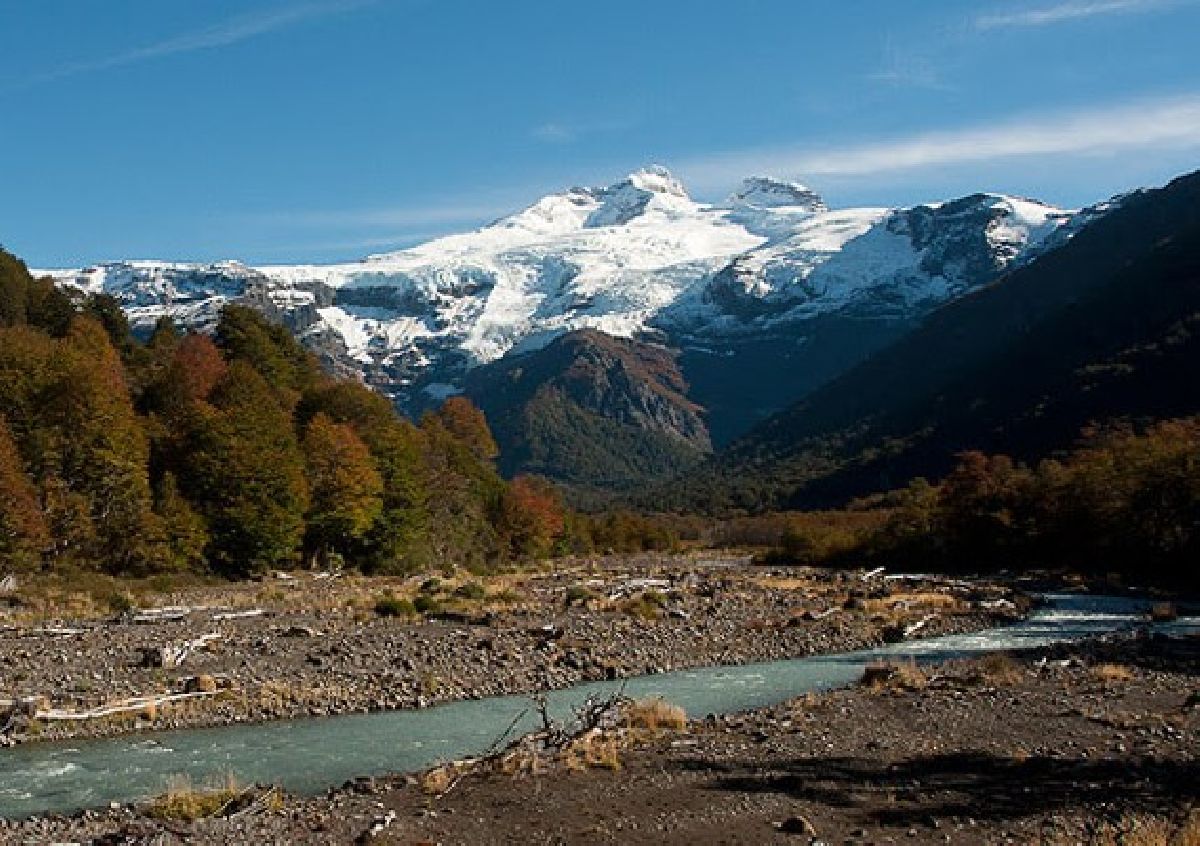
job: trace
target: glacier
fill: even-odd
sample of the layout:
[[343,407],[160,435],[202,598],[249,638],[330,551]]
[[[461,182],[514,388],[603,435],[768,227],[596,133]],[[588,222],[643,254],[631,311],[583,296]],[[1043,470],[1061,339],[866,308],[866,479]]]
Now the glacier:
[[199,331],[211,328],[225,302],[246,302],[293,329],[306,343],[342,372],[356,372],[404,406],[412,407],[458,392],[465,372],[503,357],[538,349],[564,333],[582,329],[719,351],[741,339],[788,332],[802,337],[807,321],[836,315],[876,319],[912,319],[1061,243],[1099,212],[1066,210],[1028,199],[984,193],[907,208],[832,209],[809,187],[763,176],[749,178],[722,203],[697,202],[669,170],[652,165],[608,187],[570,189],[541,198],[527,208],[475,230],[441,237],[411,248],[341,264],[249,266],[235,261],[201,264],[158,261],[116,261],[81,269],[40,271],[68,288],[116,297],[137,330],[147,332],[163,315]]

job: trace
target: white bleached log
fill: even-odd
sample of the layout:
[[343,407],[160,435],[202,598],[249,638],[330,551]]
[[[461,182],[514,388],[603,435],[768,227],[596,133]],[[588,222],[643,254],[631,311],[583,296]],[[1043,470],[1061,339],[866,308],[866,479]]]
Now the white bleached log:
[[924,618],[919,621],[908,626],[904,630],[904,637],[907,638],[924,628],[928,623],[935,619],[937,615],[931,615]]
[[213,632],[181,644],[143,648],[143,663],[170,669],[179,667],[194,652],[221,638],[221,634]]
[[213,614],[211,618],[214,621],[219,621],[239,619],[252,618],[263,616],[267,613],[264,609],[255,608],[246,610],[236,611],[224,611]]
[[209,606],[166,606],[168,607],[134,610],[131,614],[129,619],[134,623],[142,624],[179,621],[185,619],[192,613],[209,610]]
[[54,637],[73,636],[84,634],[87,630],[82,628],[59,626],[44,626],[35,628],[31,630],[31,634],[37,636],[50,636]]
[[143,710],[169,703],[218,695],[224,690],[155,695],[135,697],[117,703],[83,711],[75,711],[53,708],[38,710],[35,714],[36,719],[47,721],[83,721]]

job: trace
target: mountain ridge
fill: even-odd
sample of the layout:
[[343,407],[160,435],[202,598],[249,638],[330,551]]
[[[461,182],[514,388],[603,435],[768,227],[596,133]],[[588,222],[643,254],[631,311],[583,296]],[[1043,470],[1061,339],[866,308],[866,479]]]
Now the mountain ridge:
[[932,313],[920,326],[749,432],[685,487],[724,491],[725,505],[807,507],[826,505],[892,487],[916,475],[936,476],[949,470],[959,449],[1007,452],[1031,460],[1069,447],[1084,427],[1123,418],[1152,419],[1197,413],[1200,404],[1193,368],[1200,359],[1200,252],[1200,174],[1182,175],[1163,188],[1136,192],[1065,245]]
[[[114,296],[142,333],[167,313],[185,326],[208,330],[225,302],[246,302],[292,330],[332,371],[357,376],[414,416],[464,389],[481,402],[473,373],[540,350],[565,334],[585,330],[677,350],[688,402],[703,407],[703,437],[675,431],[688,443],[721,446],[917,325],[925,315],[1062,243],[1110,209],[1102,205],[1076,212],[1005,194],[981,194],[905,208],[830,209],[810,187],[766,177],[749,177],[721,204],[698,203],[666,168],[650,166],[604,188],[567,188],[472,232],[448,235],[410,248],[344,264],[248,266],[231,260],[207,265],[151,261],[121,262],[50,274],[63,286]],[[648,433],[640,424],[616,418],[608,423]],[[654,390],[652,383],[637,383],[630,391]]]

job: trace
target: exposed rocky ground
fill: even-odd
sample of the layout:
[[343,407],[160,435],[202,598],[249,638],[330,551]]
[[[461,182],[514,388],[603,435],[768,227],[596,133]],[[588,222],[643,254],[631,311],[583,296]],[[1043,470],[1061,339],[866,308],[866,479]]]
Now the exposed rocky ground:
[[[483,584],[466,580],[369,580],[305,574],[253,585],[200,588],[155,600],[179,609],[148,613],[133,610],[104,619],[13,618],[7,627],[0,617],[0,728],[0,743],[423,706],[437,702],[563,687],[581,682],[709,665],[746,663],[869,647],[924,621],[919,636],[979,629],[1017,615],[1013,592],[938,581],[903,583],[861,574],[748,566],[745,560],[649,556],[580,562],[556,572],[500,577]],[[68,719],[81,711],[107,707],[124,709],[97,719]],[[176,666],[171,654],[192,649]],[[425,613],[412,615],[414,601]]]
[[1021,656],[1021,662],[992,658],[921,671],[900,667],[877,684],[807,697],[760,711],[690,722],[683,731],[643,732],[622,747],[617,768],[556,764],[471,774],[453,786],[407,777],[359,781],[320,797],[294,800],[233,817],[186,822],[153,820],[136,808],[10,823],[0,833],[7,842],[476,844],[487,843],[841,844],[846,843],[1193,844],[1200,835],[1200,698],[1197,687],[1200,650],[1194,642],[1123,637],[1096,644],[1059,647]]

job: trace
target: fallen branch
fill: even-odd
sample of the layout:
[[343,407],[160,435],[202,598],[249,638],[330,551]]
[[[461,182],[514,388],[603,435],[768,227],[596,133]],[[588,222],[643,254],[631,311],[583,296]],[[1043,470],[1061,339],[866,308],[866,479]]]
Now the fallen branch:
[[219,690],[134,697],[117,703],[83,711],[74,711],[52,708],[35,711],[34,717],[39,720],[50,721],[83,721],[143,710],[165,704],[191,699],[209,697],[221,694],[224,690]]
[[34,628],[29,634],[36,636],[50,636],[54,637],[75,636],[85,634],[87,630],[82,628],[59,626],[45,626]]
[[178,668],[195,651],[205,648],[208,644],[221,638],[221,634],[213,632],[183,643],[177,646],[142,647],[142,661],[144,665],[169,669]]
[[937,618],[937,615],[929,615],[917,622],[906,627],[903,632],[904,637],[907,638],[924,628],[928,623]]
[[214,621],[219,621],[250,618],[264,616],[267,612],[263,609],[253,609],[238,611],[226,611],[213,614],[211,618]]
[[150,624],[164,622],[172,622],[184,620],[192,613],[209,610],[209,606],[168,606],[159,608],[136,610],[130,613],[129,618],[131,622],[139,624]]

